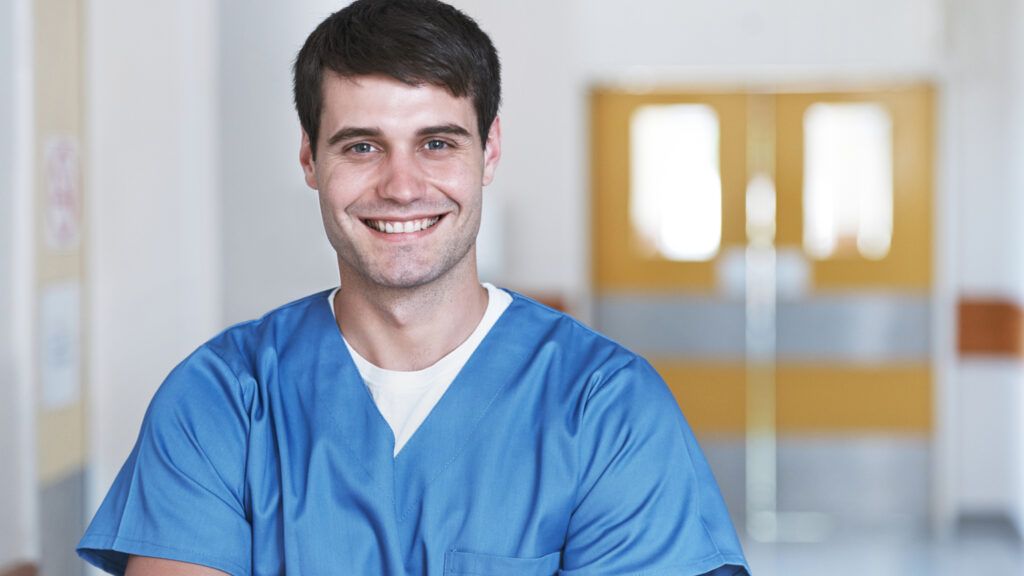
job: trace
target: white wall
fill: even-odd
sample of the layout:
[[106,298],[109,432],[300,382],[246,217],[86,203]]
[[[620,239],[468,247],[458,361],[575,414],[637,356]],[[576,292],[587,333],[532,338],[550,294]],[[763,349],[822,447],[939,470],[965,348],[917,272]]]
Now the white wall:
[[31,130],[32,106],[31,43],[31,6],[28,0],[0,3],[0,78],[4,78],[0,95],[0,395],[0,462],[5,462],[5,472],[0,475],[0,566],[13,561],[35,558],[38,554],[37,511],[34,428],[35,405],[32,390],[32,265]]
[[298,161],[300,126],[292,105],[291,88],[291,67],[295,54],[317,23],[345,2],[326,0],[310,0],[303,2],[250,2],[243,0],[225,0],[218,3],[219,80],[218,123],[220,134],[221,180],[224,208],[221,220],[221,241],[224,258],[223,309],[227,324],[251,318],[306,294],[338,284],[334,254],[324,236],[316,193],[305,185]]
[[959,430],[957,447],[957,504],[961,513],[1003,515],[1019,522],[1020,504],[1020,442],[1022,434],[1020,392],[1022,382],[1020,366],[1016,360],[973,359],[961,362],[957,377],[958,389],[957,395]]
[[[1024,163],[1020,161],[1024,153],[1024,2],[1018,1],[1012,5],[1010,12],[1011,29],[1009,33],[1011,40],[1009,48],[1014,57],[1010,65],[1010,74],[1013,80],[1010,89],[1011,96],[1010,101],[1014,103],[1009,118],[1011,129],[1011,147],[1016,153],[1010,163],[1012,170],[1009,180],[1011,187],[1007,194],[1016,200],[1015,210],[1018,233],[1024,237]],[[1017,434],[1015,436],[1016,444],[1010,446],[1012,459],[1016,462],[1016,511],[1015,518],[1019,534],[1024,535],[1024,385],[1024,367],[1017,366],[1016,409]],[[1018,242],[1016,246],[1017,250],[1011,258],[1017,263],[1018,279],[1018,302],[1024,303],[1024,259],[1024,244]]]
[[1008,120],[1020,106],[1013,92],[1015,78],[1012,70],[1024,55],[1014,52],[1012,23],[1015,0],[990,0],[983,2],[960,1],[951,3],[949,76],[956,109],[949,119],[952,139],[956,143],[954,160],[957,165],[957,207],[963,232],[957,256],[961,291],[970,296],[998,296],[1016,299],[1024,293],[1024,262],[1019,257],[1024,240],[1024,228],[1020,224],[1022,197],[1013,193],[1012,179],[1021,150],[1015,147],[1012,125]]
[[86,219],[88,231],[87,254],[90,456],[90,505],[96,506],[132,447],[145,409],[155,389],[178,361],[218,330],[221,324],[219,210],[216,111],[216,25],[214,4],[203,0],[158,3],[109,0],[87,3],[86,27],[87,121]]
[[[1024,30],[1020,0],[989,0],[982,2],[960,0],[950,3],[949,27],[948,108],[943,120],[947,123],[947,159],[955,166],[949,173],[957,221],[957,242],[953,256],[957,273],[957,293],[966,298],[1004,298],[1024,305],[1024,179],[1019,160],[1024,151],[1022,84],[1024,80],[1024,44],[1018,39]],[[1024,418],[1024,368],[1019,361],[971,357],[956,362],[954,376],[956,406],[949,412],[957,427],[955,490],[960,512],[1008,514],[1024,530],[1024,428],[1021,423]]]
[[[13,232],[14,215],[14,168],[12,155],[15,147],[13,125],[15,120],[14,95],[6,82],[0,92],[0,320],[0,391],[8,398],[16,393],[15,359],[13,348],[14,337],[12,324],[6,319],[12,318],[15,308],[13,292],[15,280],[14,270],[15,240]],[[13,402],[2,402],[0,406],[0,461],[17,460],[18,433],[16,422],[19,407]],[[14,74],[13,4],[3,2],[0,6],[0,77],[11,78]],[[0,475],[0,519],[17,517],[16,509],[20,495],[16,482],[16,475]],[[0,521],[0,566],[15,558],[15,548],[8,544],[17,529],[17,522]]]
[[481,258],[493,257],[499,264],[495,280],[516,289],[561,295],[571,303],[585,295],[589,272],[587,250],[589,213],[585,187],[587,153],[584,132],[587,115],[577,63],[574,8],[571,2],[546,2],[542,0],[527,0],[513,3],[482,0],[460,0],[452,3],[478,21],[493,40],[502,61],[503,99],[502,111],[503,157],[495,182],[485,191],[485,202],[492,203],[497,212],[495,225],[505,234],[501,242],[481,248]]
[[[1005,195],[1012,200],[1007,207],[1015,216],[1015,227],[1017,235],[1009,258],[1014,264],[1011,268],[1016,277],[1016,301],[1024,307],[1024,164],[1020,160],[1024,155],[1024,2],[1018,0],[1011,2],[1009,10],[1008,51],[1012,56],[1007,69],[1012,82],[1008,89],[1010,106],[1007,112],[1010,135],[1009,149],[1011,153],[1008,161],[1011,171],[1008,177],[1009,185]],[[1024,366],[1018,364],[1015,368],[1017,386],[1009,398],[1016,408],[1014,420],[1016,428],[1013,440],[1009,445],[1010,459],[1017,465],[1013,471],[1016,482],[1014,493],[1015,507],[1013,516],[1020,534],[1024,536]]]
[[708,78],[743,82],[757,78],[784,79],[791,75],[827,80],[862,75],[870,76],[935,74],[941,59],[943,8],[941,0],[866,0],[854,2],[843,0],[729,0],[706,2],[699,0],[573,0],[583,66],[588,77],[617,79],[648,70],[658,73],[658,79],[672,78],[684,81]]

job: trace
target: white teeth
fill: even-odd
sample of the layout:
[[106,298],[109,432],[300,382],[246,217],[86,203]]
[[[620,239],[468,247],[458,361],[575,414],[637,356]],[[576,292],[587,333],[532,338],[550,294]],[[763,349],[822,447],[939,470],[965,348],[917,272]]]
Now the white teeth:
[[366,220],[365,222],[373,229],[389,234],[406,233],[417,232],[431,227],[439,221],[441,217],[432,217],[423,219],[404,221],[400,221]]

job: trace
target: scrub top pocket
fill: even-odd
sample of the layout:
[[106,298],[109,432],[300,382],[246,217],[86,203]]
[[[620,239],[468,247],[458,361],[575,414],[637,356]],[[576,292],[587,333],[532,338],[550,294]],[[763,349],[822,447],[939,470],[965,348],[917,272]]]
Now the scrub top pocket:
[[553,576],[558,572],[560,564],[560,552],[551,553],[539,558],[520,558],[497,556],[457,551],[446,552],[444,574],[454,576]]

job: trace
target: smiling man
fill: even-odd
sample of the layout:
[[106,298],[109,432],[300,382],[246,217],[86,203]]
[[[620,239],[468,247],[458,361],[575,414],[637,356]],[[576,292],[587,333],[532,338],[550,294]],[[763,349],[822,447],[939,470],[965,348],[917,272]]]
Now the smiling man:
[[746,564],[711,472],[671,393],[646,361],[573,320],[524,297],[478,281],[475,249],[484,188],[494,177],[501,153],[499,62],[489,38],[463,13],[434,0],[359,0],[325,20],[308,38],[295,63],[295,98],[303,133],[299,159],[308,185],[318,192],[326,235],[336,252],[341,286],[302,299],[227,330],[201,347],[172,371],[152,401],[134,448],[79,546],[82,557],[110,573],[137,575],[265,575],[408,574],[501,576],[626,574],[727,576],[747,574]]

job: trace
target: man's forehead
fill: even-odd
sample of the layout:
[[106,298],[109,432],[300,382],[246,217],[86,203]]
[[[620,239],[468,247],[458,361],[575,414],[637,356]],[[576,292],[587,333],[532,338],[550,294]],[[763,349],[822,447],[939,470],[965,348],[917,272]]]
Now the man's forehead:
[[[470,129],[475,122],[475,110],[469,97],[456,97],[443,87],[427,83],[411,84],[383,75],[345,76],[335,73],[324,76],[323,89],[323,107],[321,115],[321,123],[372,121],[376,124],[402,125],[413,120],[426,123],[469,123],[465,128]],[[406,126],[412,130],[418,127]]]
[[409,82],[384,74],[350,75],[343,75],[333,71],[327,70],[324,74],[322,88],[325,97],[330,90],[347,90],[376,89],[387,87],[400,91],[406,91],[410,94],[426,92],[432,92],[438,95],[444,94],[454,101],[464,102],[472,105],[472,100],[467,96],[458,96],[454,94],[445,86],[426,82]]

